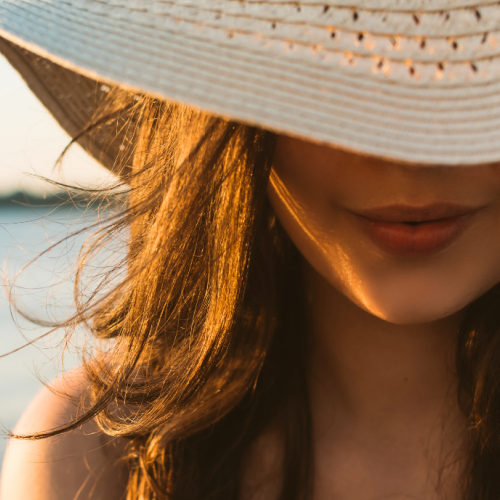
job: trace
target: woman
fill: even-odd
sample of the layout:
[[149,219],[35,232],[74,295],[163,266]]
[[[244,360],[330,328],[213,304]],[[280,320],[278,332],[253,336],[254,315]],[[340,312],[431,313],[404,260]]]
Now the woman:
[[17,426],[2,473],[2,499],[243,499],[248,500],[413,498],[494,500],[500,493],[500,402],[498,290],[500,279],[500,143],[497,136],[499,65],[495,30],[499,29],[500,5],[486,1],[446,0],[311,2],[117,2],[0,1],[1,49],[71,134],[130,185],[128,207],[99,234],[80,267],[123,228],[131,228],[127,254],[112,270],[107,269],[96,294],[87,301],[77,282],[77,313],[68,328],[83,320],[98,338],[114,339],[109,351],[98,352],[79,369],[37,396]]

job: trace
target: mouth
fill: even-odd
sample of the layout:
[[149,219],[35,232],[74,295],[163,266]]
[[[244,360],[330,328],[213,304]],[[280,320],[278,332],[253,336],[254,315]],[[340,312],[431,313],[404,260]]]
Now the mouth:
[[417,207],[404,205],[391,205],[358,212],[352,212],[359,220],[364,231],[368,236],[379,248],[392,255],[404,257],[423,257],[436,254],[448,247],[467,229],[481,208],[452,204],[445,204],[441,203]]

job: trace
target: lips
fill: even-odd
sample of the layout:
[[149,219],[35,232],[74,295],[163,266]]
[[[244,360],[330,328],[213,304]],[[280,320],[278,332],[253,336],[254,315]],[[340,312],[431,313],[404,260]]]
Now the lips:
[[361,223],[362,228],[372,241],[384,251],[395,256],[410,257],[423,257],[432,255],[440,252],[452,244],[467,228],[480,209],[468,206],[449,204],[434,204],[425,206],[417,207],[402,205],[392,205],[355,213]]

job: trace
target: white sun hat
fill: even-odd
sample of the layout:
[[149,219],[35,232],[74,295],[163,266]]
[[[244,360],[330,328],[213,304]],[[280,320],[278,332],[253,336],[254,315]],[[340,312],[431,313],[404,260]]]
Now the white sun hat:
[[22,74],[40,74],[40,60],[45,63],[45,100],[54,114],[70,112],[61,105],[65,97],[49,79],[54,63],[69,70],[65,90],[73,94],[72,103],[85,93],[78,86],[88,87],[93,80],[118,85],[163,98],[183,102],[224,117],[352,151],[396,161],[434,165],[468,165],[500,161],[500,3],[494,0],[195,0],[0,0],[0,35],[4,40],[0,47]]

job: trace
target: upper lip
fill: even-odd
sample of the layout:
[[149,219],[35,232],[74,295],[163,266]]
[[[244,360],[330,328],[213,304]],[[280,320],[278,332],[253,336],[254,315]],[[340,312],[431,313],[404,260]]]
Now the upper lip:
[[373,221],[394,222],[421,222],[432,221],[460,216],[470,214],[482,208],[465,205],[449,203],[434,203],[418,206],[399,204],[388,205],[362,210],[352,212]]

